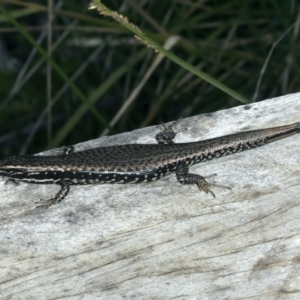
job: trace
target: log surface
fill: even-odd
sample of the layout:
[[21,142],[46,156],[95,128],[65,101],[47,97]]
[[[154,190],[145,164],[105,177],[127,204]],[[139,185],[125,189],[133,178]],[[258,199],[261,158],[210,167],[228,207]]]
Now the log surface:
[[[300,299],[300,153],[300,135],[295,135],[266,146],[192,166],[191,171],[203,176],[218,173],[210,180],[215,183],[232,187],[232,191],[214,188],[216,198],[199,191],[196,186],[181,186],[173,174],[153,183],[134,185],[109,185],[71,186],[71,191],[63,202],[48,209],[36,209],[36,200],[48,198],[58,192],[58,186],[21,183],[15,185],[0,177],[0,299],[11,299],[181,299]],[[177,135],[175,142],[190,142],[243,131],[271,127],[300,122],[300,93],[208,114],[183,119],[176,128],[188,128]],[[130,143],[155,143],[156,126],[86,142],[75,146],[75,151],[102,146]]]

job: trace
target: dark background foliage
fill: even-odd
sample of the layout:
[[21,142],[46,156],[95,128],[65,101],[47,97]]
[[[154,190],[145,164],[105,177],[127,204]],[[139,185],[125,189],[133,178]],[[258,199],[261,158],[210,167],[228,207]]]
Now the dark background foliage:
[[[39,62],[43,57],[5,15],[1,14],[0,41],[0,129],[1,157],[14,154],[31,154],[53,147],[72,144],[99,137],[142,80],[153,64],[157,54],[136,40],[131,33],[113,20],[102,16],[95,10],[88,10],[89,1],[8,1],[0,0],[0,4],[46,51],[49,47],[48,34],[52,32],[52,45],[60,41],[50,55],[69,78],[76,76],[73,81],[79,90],[92,102],[102,119],[96,117],[53,68],[50,77],[46,61]],[[278,40],[263,76],[255,101],[299,91],[300,74],[299,27],[299,1],[227,0],[220,1],[182,0],[139,0],[107,1],[103,4],[123,15],[159,44],[174,36],[180,36],[180,40],[170,51],[252,101],[262,68],[273,45]],[[147,80],[133,102],[123,113],[108,134],[113,134],[193,115],[210,112],[242,104],[164,57]],[[56,99],[48,119],[46,111],[48,98]],[[46,89],[51,81],[51,93]],[[54,11],[48,13],[52,3]]]

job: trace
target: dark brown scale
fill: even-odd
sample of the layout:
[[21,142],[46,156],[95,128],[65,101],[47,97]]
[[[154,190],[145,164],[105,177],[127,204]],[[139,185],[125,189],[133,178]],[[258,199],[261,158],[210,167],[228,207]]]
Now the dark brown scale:
[[202,176],[188,173],[188,166],[201,162],[261,146],[273,141],[287,137],[300,131],[300,123],[290,125],[253,131],[244,132],[191,143],[174,144],[172,140],[175,136],[172,126],[168,127],[164,126],[162,132],[157,135],[157,139],[160,144],[131,144],[91,149],[74,153],[72,148],[65,149],[65,155],[55,156],[22,156],[8,157],[0,163],[0,175],[27,182],[44,184],[48,183],[60,184],[62,188],[57,195],[46,203],[47,207],[62,200],[68,193],[69,185],[81,184],[116,183],[138,183],[156,180],[175,171],[177,179],[181,184],[195,184],[201,189],[214,195],[208,187],[217,185],[209,184]]

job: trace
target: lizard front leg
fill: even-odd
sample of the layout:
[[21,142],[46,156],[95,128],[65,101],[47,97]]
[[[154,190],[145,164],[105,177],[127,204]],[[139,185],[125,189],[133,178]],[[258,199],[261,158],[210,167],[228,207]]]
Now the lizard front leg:
[[70,185],[68,183],[64,183],[64,182],[60,184],[60,188],[61,187],[57,194],[53,197],[49,199],[43,200],[38,201],[38,203],[42,203],[36,207],[38,208],[40,207],[45,208],[49,208],[49,207],[62,201],[68,194],[70,189]]
[[[49,199],[37,201],[41,204],[36,207],[38,208],[40,207],[47,208],[60,202],[68,195],[70,188],[70,186],[68,182],[62,182],[60,185],[60,189],[55,196]],[[74,146],[64,146],[62,149],[62,155],[69,155],[73,153],[74,153]]]

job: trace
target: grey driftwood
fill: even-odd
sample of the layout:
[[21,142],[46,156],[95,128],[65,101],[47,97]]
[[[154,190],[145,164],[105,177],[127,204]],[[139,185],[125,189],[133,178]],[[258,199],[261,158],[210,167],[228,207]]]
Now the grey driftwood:
[[[0,179],[0,299],[7,299],[227,299],[300,299],[300,195],[300,134],[263,147],[193,166],[190,170],[201,175],[218,174],[211,182],[232,187],[232,191],[214,188],[216,199],[211,196],[197,190],[196,186],[181,186],[172,175],[153,183],[137,185],[109,185],[71,186],[71,192],[63,202],[46,210],[36,208],[36,200],[54,195],[60,187],[53,185],[39,185],[6,183],[5,177]],[[188,128],[177,135],[176,142],[189,142],[242,131],[300,122],[300,93],[253,104],[185,119],[178,124],[177,128]],[[151,127],[91,141],[75,146],[76,151],[93,147],[129,143],[154,143],[158,127]]]

